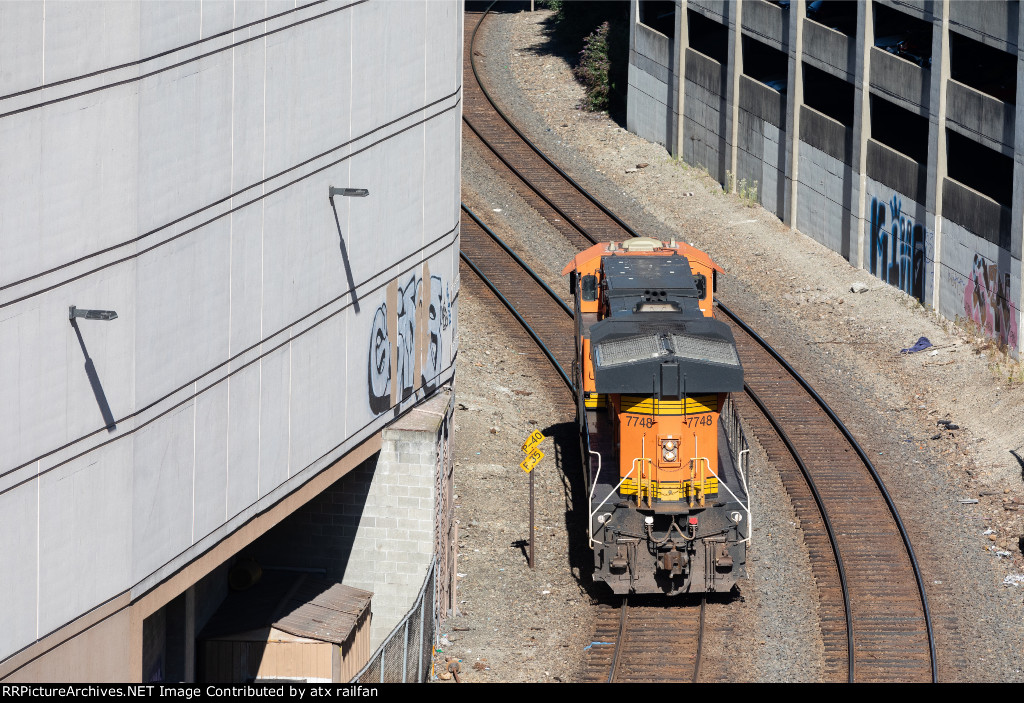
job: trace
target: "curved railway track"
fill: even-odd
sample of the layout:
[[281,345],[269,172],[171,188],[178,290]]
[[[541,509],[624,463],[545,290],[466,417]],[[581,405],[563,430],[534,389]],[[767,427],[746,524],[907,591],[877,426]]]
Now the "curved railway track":
[[[788,364],[723,305],[718,310],[732,325],[745,371],[747,394],[736,398],[738,409],[780,473],[802,527],[817,584],[827,680],[872,681],[928,681],[937,679],[933,638],[926,597],[916,559],[896,509],[870,461],[832,411]],[[579,249],[601,241],[621,240],[637,234],[550,161],[494,106],[478,78],[472,42],[486,13],[467,13],[464,82],[464,137],[478,142],[492,163],[526,199]],[[484,235],[485,227],[464,209],[462,237],[466,259],[486,261],[507,304],[518,306],[520,322],[537,321],[536,337],[546,344],[549,358],[565,372],[570,366],[574,347],[565,312],[543,307],[523,289],[540,289],[540,285],[523,286],[519,273],[500,272],[514,256]],[[648,615],[631,615],[634,625],[614,642],[622,649],[614,680],[654,680],[653,670],[642,666],[647,653],[661,653],[650,662],[670,656],[699,660],[693,649],[680,646],[690,628],[680,623],[676,631],[666,630],[677,616],[672,611],[692,611],[696,608],[660,608]],[[598,645],[591,649],[591,678],[611,662],[604,662],[610,647]],[[641,673],[628,673],[622,662],[631,658]],[[671,680],[687,680],[678,673],[686,667],[674,666]],[[565,328],[554,324],[555,317],[566,321]],[[606,631],[606,614],[598,617]],[[631,655],[630,640],[639,646]]]

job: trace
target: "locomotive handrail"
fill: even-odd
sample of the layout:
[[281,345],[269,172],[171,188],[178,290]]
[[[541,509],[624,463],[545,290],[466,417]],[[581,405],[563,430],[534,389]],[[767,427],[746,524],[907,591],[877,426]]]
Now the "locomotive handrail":
[[[749,502],[749,493],[747,493],[748,499],[748,503],[746,504],[740,499],[736,495],[729,487],[727,483],[723,481],[715,471],[711,469],[709,464],[708,469],[713,477],[715,477],[719,486],[724,487],[733,498],[747,513],[749,518],[750,513]],[[746,482],[741,473],[741,479],[743,480],[745,492],[746,490]]]
[[827,403],[793,367],[770,345],[725,305],[719,301],[719,308],[734,321],[789,372],[829,417],[851,445],[868,470],[879,489],[894,519],[910,558],[921,598],[928,638],[933,683],[937,683],[937,672],[934,636],[928,602],[918,562],[903,522],[896,507],[875,468],[857,441]]
[[737,470],[740,476],[743,486],[744,492],[747,497],[748,504],[747,511],[747,537],[743,541],[749,544],[752,536],[752,512],[750,508],[751,497],[747,482],[746,473],[742,468],[744,456],[747,458],[747,469],[749,469],[749,457],[750,449],[740,450],[737,466]]
[[[593,518],[604,504],[615,494],[625,481],[633,472],[635,469],[635,459],[634,464],[628,472],[597,507],[590,513],[590,524],[592,528]],[[591,548],[593,545],[592,531],[591,534]]]

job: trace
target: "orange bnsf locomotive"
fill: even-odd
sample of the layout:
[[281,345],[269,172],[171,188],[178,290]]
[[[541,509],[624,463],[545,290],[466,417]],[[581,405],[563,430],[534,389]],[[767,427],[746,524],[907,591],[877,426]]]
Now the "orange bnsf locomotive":
[[713,290],[719,268],[707,255],[688,245],[642,237],[619,243],[601,243],[581,253],[565,268],[575,300],[576,354],[574,378],[589,505],[589,540],[594,553],[594,579],[606,582],[615,593],[692,593],[728,591],[744,574],[750,519],[745,477],[738,469],[719,417],[729,393],[743,390],[743,372],[730,328],[713,317]]

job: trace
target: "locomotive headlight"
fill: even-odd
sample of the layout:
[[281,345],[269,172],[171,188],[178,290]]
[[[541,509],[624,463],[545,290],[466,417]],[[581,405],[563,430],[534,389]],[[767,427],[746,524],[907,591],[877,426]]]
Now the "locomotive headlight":
[[663,446],[665,450],[674,450],[678,444],[673,440],[667,440],[663,442]]
[[677,455],[675,451],[667,450],[667,449],[663,451],[663,460],[667,462],[674,462]]

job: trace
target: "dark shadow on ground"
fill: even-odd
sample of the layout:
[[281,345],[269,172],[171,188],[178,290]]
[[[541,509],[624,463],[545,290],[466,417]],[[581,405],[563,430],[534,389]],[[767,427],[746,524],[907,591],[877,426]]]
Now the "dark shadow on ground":
[[551,443],[541,449],[553,456],[562,484],[565,509],[565,528],[567,532],[568,558],[570,568],[581,588],[595,597],[603,588],[596,588],[592,578],[593,560],[587,537],[588,501],[584,479],[580,450],[578,425],[573,421],[549,426],[541,430],[548,439],[545,444]]
[[1021,476],[1024,480],[1024,457],[1016,450],[1010,450],[1011,455],[1015,458],[1019,465],[1021,469]]
[[[610,66],[609,71],[610,95],[609,116],[622,127],[626,127],[626,105],[629,51],[629,3],[622,0],[612,0],[601,2],[563,2],[558,13],[550,15],[543,23],[544,41],[525,50],[541,56],[551,56],[563,59],[573,67],[577,66],[585,37],[598,28],[603,22],[608,21],[610,26],[608,41]],[[518,12],[529,8],[529,3],[509,3],[496,4],[505,12]]]

